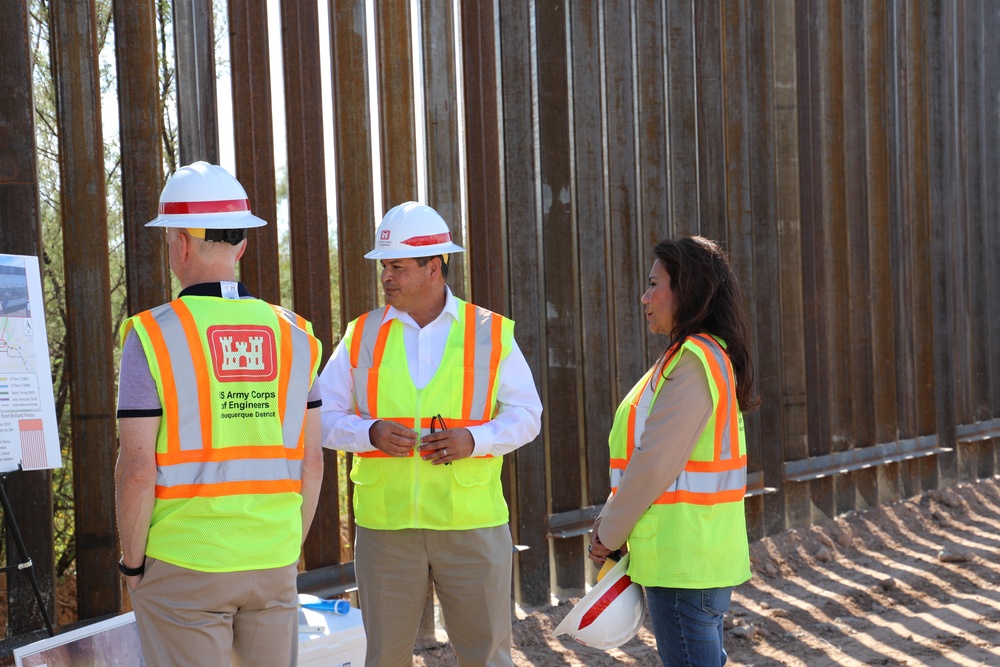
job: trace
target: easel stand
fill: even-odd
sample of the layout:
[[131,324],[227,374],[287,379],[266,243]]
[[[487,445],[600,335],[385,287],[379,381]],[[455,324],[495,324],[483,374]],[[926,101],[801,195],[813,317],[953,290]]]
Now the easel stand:
[[17,523],[11,509],[10,503],[5,490],[5,482],[9,473],[0,473],[0,501],[18,551],[18,556],[24,561],[20,563],[0,568],[0,572],[22,571],[29,577],[34,593],[37,602],[47,630],[50,637],[54,635],[53,627],[47,613],[31,559],[28,555]]

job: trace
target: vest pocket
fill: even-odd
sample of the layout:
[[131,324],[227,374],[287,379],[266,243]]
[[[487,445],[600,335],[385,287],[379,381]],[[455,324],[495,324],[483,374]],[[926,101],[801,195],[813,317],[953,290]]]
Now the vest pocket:
[[360,486],[370,486],[376,484],[382,476],[383,469],[383,465],[368,465],[367,462],[360,458],[355,458],[353,467],[350,472],[350,477],[351,481]]
[[461,487],[474,487],[484,485],[491,481],[494,474],[494,459],[474,459],[470,458],[454,462],[451,468],[455,480]]
[[658,526],[658,519],[647,512],[642,515],[633,528],[629,536],[629,540],[636,539],[640,540],[653,538],[656,534]]

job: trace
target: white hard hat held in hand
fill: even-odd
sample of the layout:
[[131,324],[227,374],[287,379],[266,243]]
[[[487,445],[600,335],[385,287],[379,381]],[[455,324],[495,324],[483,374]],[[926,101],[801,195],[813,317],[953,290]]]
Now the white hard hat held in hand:
[[643,622],[645,614],[645,599],[641,586],[632,582],[627,573],[630,555],[626,554],[576,605],[557,627],[554,636],[566,634],[582,644],[599,649],[607,650],[619,647],[636,635]]
[[375,248],[364,256],[369,259],[394,259],[428,257],[463,252],[464,248],[452,242],[449,227],[440,215],[431,207],[415,202],[406,202],[389,209],[376,229]]
[[248,198],[245,190],[238,180],[222,167],[199,161],[179,169],[172,175],[162,190],[159,202],[159,215],[145,226],[205,229],[243,229],[264,226],[266,221],[251,214]]

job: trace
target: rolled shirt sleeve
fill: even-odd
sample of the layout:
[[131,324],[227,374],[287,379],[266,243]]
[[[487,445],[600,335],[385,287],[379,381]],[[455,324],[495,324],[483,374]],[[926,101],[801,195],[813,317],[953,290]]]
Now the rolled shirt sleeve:
[[369,428],[378,420],[363,419],[355,412],[353,394],[353,381],[350,362],[350,352],[342,340],[337,346],[320,374],[318,381],[322,402],[320,412],[323,438],[322,443],[325,448],[357,453],[374,451],[375,447],[370,443]]
[[713,401],[703,365],[695,355],[683,350],[677,364],[662,386],[650,410],[640,439],[627,465],[615,494],[609,498],[602,512],[598,533],[601,543],[613,550],[620,548],[625,542],[640,517],[673,483],[684,469],[713,412]]

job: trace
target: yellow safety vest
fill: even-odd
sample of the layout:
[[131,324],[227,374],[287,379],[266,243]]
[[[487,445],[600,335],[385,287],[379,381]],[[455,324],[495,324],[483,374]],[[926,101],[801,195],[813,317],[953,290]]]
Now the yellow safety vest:
[[748,541],[745,522],[746,452],[743,420],[737,401],[734,372],[722,342],[706,334],[690,336],[679,348],[674,348],[639,381],[618,408],[609,439],[611,463],[611,487],[614,494],[644,429],[646,417],[667,377],[683,353],[695,354],[704,367],[713,401],[713,412],[682,473],[639,519],[628,538],[628,547],[631,554],[629,572],[632,580],[645,586],[698,589],[734,586],[750,578]]
[[313,336],[311,324],[292,312],[256,299],[234,300],[202,296],[186,296],[125,320],[119,334],[122,345],[129,331],[134,329],[144,349],[163,409],[157,439],[155,500],[145,554],[195,571],[224,572],[287,566],[298,559],[301,542],[301,479],[308,394],[319,366],[321,343]]
[[[349,324],[344,341],[350,353],[356,413],[363,418],[389,420],[418,431],[422,437],[430,432],[433,418],[440,415],[449,429],[484,424],[495,415],[499,365],[513,347],[513,321],[458,299],[458,320],[452,324],[439,368],[424,389],[415,388],[407,365],[402,323],[398,319],[384,320],[387,308],[373,310]],[[447,465],[434,465],[411,452],[408,457],[390,457],[379,451],[358,454],[350,475],[355,484],[354,504],[356,523],[366,528],[389,530],[412,528],[450,530],[489,527],[505,524],[509,517],[500,480],[502,457],[485,456],[462,459]]]

